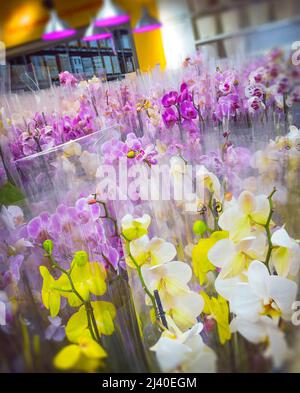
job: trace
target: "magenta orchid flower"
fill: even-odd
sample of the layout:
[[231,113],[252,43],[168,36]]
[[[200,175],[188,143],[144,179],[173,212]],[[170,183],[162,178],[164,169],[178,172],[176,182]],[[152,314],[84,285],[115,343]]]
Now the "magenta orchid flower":
[[198,115],[198,113],[194,106],[194,104],[190,101],[183,101],[180,106],[180,112],[183,118],[187,120],[196,119]]
[[177,104],[178,97],[178,93],[175,91],[170,91],[164,95],[162,99],[162,103],[165,108],[168,108],[172,106]]
[[64,71],[59,74],[59,80],[61,85],[66,86],[74,87],[78,84],[78,80],[69,72],[68,71]]
[[178,115],[175,111],[175,110],[171,108],[167,108],[163,114],[162,115],[163,120],[166,127],[168,128],[172,128],[178,121]]

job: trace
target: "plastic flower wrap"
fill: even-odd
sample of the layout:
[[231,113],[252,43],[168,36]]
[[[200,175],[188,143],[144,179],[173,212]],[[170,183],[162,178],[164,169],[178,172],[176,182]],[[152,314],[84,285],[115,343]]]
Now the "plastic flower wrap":
[[[206,364],[209,371],[235,371],[277,368],[284,368],[293,357],[293,351],[289,344],[290,335],[295,334],[291,321],[298,291],[299,251],[299,242],[289,235],[284,223],[289,227],[289,216],[283,216],[282,201],[276,198],[277,188],[271,189],[269,194],[255,193],[243,189],[248,173],[257,171],[250,150],[228,144],[219,159],[220,165],[215,167],[205,158],[212,171],[201,165],[197,166],[196,179],[201,186],[193,199],[152,202],[150,205],[141,201],[132,211],[148,213],[141,215],[126,214],[121,221],[126,261],[132,287],[136,295],[135,300],[145,337],[147,348],[155,353],[158,364],[162,371],[205,371]],[[174,189],[179,189],[183,175],[188,176],[188,163],[179,153],[171,158],[169,167]],[[293,128],[287,137],[277,137],[275,144],[285,143],[291,137],[290,145],[297,146],[297,130]],[[194,342],[198,350],[199,362],[191,364],[189,354],[194,352],[194,346],[189,341],[194,332],[198,332]],[[292,190],[287,176],[278,183],[283,189]],[[280,176],[290,157],[285,154],[281,157]],[[232,182],[229,169],[232,164],[232,173],[239,177],[239,182]],[[249,351],[249,362],[241,355],[241,351]],[[152,323],[155,336],[148,333]],[[149,221],[152,214],[158,222]],[[297,162],[297,154],[292,158]],[[197,324],[200,320],[204,328]]]
[[[216,59],[215,65],[204,58],[186,59],[183,69],[162,74],[158,71],[112,83],[103,83],[98,77],[84,82],[65,72],[60,75],[61,86],[50,89],[6,97],[6,104],[1,113],[1,151],[0,171],[1,187],[0,301],[5,305],[7,326],[0,328],[0,342],[17,342],[1,355],[12,371],[52,370],[97,372],[101,371],[224,372],[286,370],[296,366],[297,346],[291,345],[292,340],[297,341],[295,317],[299,270],[299,226],[296,212],[299,208],[299,130],[290,126],[299,98],[297,92],[299,72],[286,62],[281,51],[274,52],[240,64]],[[14,187],[21,186],[24,195]]]
[[93,192],[95,188],[94,183],[97,169],[100,164],[100,158],[97,154],[99,144],[104,144],[107,139],[117,137],[118,133],[117,129],[112,129],[102,130],[90,135],[66,143],[15,161],[14,164],[18,177],[18,182],[26,194],[32,206],[36,206],[36,212],[41,211],[47,200],[48,207],[51,202],[54,209],[60,201],[67,201],[73,202],[82,195],[88,195]]
[[[81,140],[65,144],[54,151],[43,153],[42,162],[51,172],[47,173],[44,183],[40,182],[40,187],[47,185],[41,194],[39,189],[31,189],[33,200],[41,202],[33,207],[32,200],[26,200],[31,212],[16,206],[2,207],[1,218],[3,222],[3,235],[6,240],[1,245],[1,272],[4,289],[20,304],[24,297],[24,304],[16,311],[16,315],[24,315],[28,306],[27,291],[35,308],[38,307],[38,317],[45,326],[45,331],[37,332],[40,341],[48,341],[45,349],[55,342],[61,343],[65,336],[71,343],[59,351],[52,347],[48,362],[52,363],[51,357],[57,352],[53,365],[60,370],[96,371],[104,367],[111,370],[145,370],[146,362],[124,269],[124,259],[114,212],[111,205],[88,193],[96,188],[95,177],[96,171],[102,157],[97,155],[99,144],[104,141],[105,132],[93,133],[93,138],[86,142]],[[37,164],[27,168],[28,178],[24,185],[31,188]],[[76,307],[78,312],[68,321],[69,308]],[[29,325],[32,330],[36,328],[37,316],[33,315]],[[41,307],[41,302],[48,311],[51,318],[50,327],[46,312]],[[28,160],[34,164],[40,157],[31,156]],[[72,173],[75,177],[70,178],[69,166],[74,166]],[[43,164],[39,171],[40,176],[45,174]],[[58,314],[60,319],[57,329],[60,333],[55,333]],[[60,166],[60,160],[66,160],[68,165]],[[117,320],[118,328],[114,329],[113,319]],[[122,352],[117,356],[116,348],[122,348]],[[110,131],[110,137],[115,137],[114,133]],[[101,302],[97,297],[102,296]],[[29,336],[34,339],[30,331]],[[14,293],[18,285],[19,289]]]

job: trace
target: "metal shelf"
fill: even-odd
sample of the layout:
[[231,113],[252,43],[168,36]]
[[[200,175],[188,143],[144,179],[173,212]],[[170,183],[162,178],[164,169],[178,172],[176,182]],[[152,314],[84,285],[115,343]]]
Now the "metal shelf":
[[229,4],[218,5],[214,6],[206,7],[208,8],[198,11],[192,12],[191,14],[191,18],[197,18],[207,16],[214,15],[217,13],[219,13],[227,11],[234,9],[242,8],[247,6],[267,2],[272,4],[273,0],[241,0],[239,1],[233,2]]
[[204,45],[217,42],[228,39],[234,38],[240,36],[254,34],[262,33],[273,30],[282,28],[287,27],[292,24],[296,24],[300,23],[300,16],[295,17],[278,21],[269,22],[263,25],[245,28],[240,30],[236,32],[219,34],[210,38],[195,41],[195,45],[198,46]]

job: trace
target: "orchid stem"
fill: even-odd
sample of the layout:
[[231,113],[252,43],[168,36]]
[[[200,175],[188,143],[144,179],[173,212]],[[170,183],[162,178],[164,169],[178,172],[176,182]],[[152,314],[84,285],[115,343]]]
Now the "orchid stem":
[[270,259],[273,248],[271,237],[270,225],[273,214],[274,213],[273,204],[272,198],[276,191],[277,191],[275,187],[274,188],[272,192],[268,197],[269,204],[270,210],[267,220],[266,224],[264,226],[266,232],[268,244],[268,249],[266,258],[265,263],[267,266],[269,263]]
[[117,221],[116,219],[110,216],[106,203],[102,201],[97,201],[98,204],[102,205],[102,206],[104,210],[105,216],[101,217],[103,216],[99,217],[102,219],[107,219],[113,222],[114,226],[115,236],[117,236],[119,235]]
[[[154,295],[151,293],[146,284],[143,277],[142,273],[141,268],[131,253],[128,246],[128,255],[132,261],[137,271],[140,281],[145,292],[149,297],[151,301],[153,307],[155,311],[156,317],[158,317],[158,316],[155,299]],[[122,233],[123,238],[129,243],[131,241]]]
[[73,292],[83,304],[85,306],[86,314],[87,312],[88,327],[92,337],[97,341],[100,343],[100,335],[98,329],[90,300],[84,300],[84,299],[79,293],[76,289],[71,276],[69,272],[61,267],[54,259],[52,255],[50,254],[45,255],[48,257],[50,261],[53,268],[57,268],[60,271],[67,276],[68,279]]

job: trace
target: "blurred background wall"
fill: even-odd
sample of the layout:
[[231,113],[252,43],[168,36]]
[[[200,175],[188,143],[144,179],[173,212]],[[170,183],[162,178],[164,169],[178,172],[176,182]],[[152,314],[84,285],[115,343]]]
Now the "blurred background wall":
[[[57,83],[58,73],[65,70],[87,77],[102,74],[109,80],[123,77],[138,70],[147,71],[158,65],[162,67],[177,68],[186,57],[201,49],[212,57],[229,57],[233,56],[243,58],[247,55],[265,51],[276,46],[291,48],[292,41],[297,41],[300,36],[300,0],[221,0],[115,0],[114,2],[123,8],[130,17],[130,23],[112,27],[113,40],[106,40],[85,42],[81,40],[85,30],[104,2],[100,0],[54,0],[53,4],[59,16],[77,30],[77,34],[71,38],[53,42],[46,42],[41,39],[42,34],[49,17],[49,12],[41,0],[10,0],[1,2],[0,13],[0,39],[5,43],[7,50],[7,60],[11,67],[10,72],[11,82],[15,89],[24,88],[21,78],[25,71],[31,74],[40,87],[46,87],[51,83]],[[161,28],[134,35],[132,30],[141,17],[143,7],[161,23]]]

